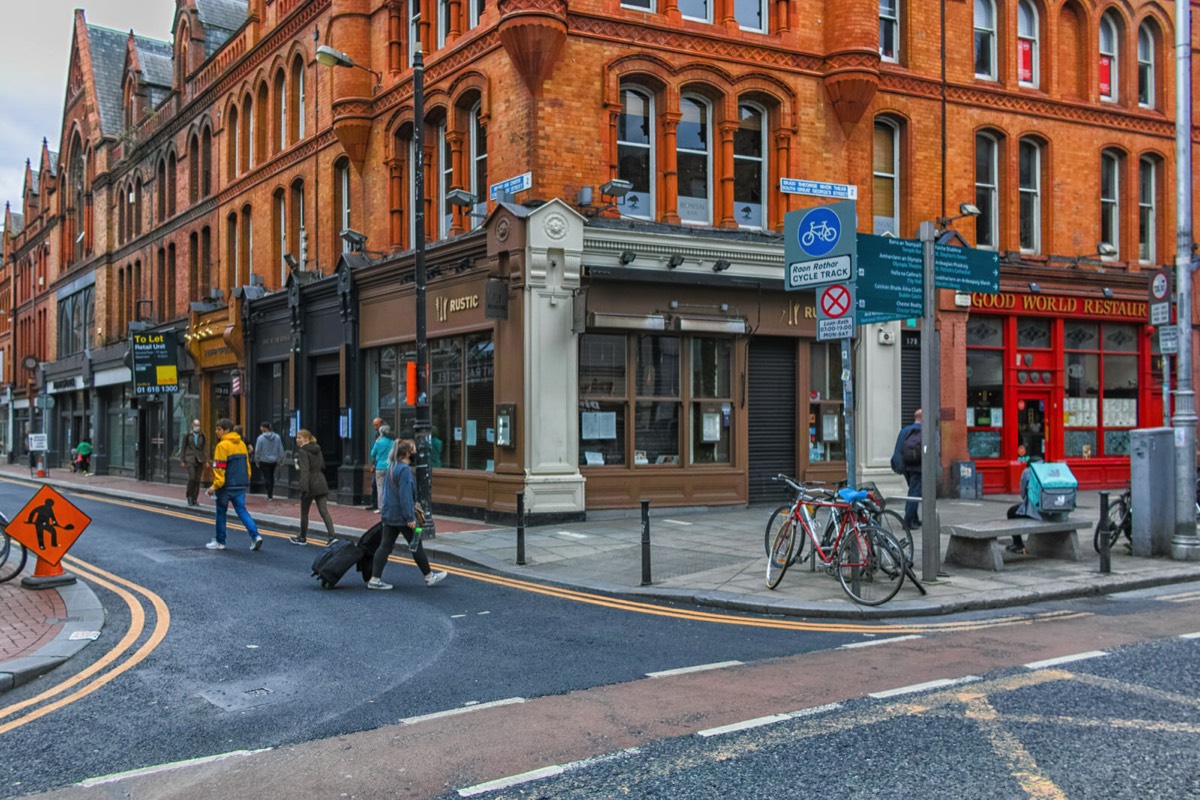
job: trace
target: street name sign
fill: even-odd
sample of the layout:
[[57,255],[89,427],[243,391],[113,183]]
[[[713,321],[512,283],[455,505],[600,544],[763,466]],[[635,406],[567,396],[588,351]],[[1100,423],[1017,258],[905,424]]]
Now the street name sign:
[[[859,325],[923,316],[923,250],[920,240],[859,234],[856,275]],[[992,294],[999,292],[998,253],[971,248],[937,244],[934,249],[935,285],[956,291]]]
[[934,264],[935,268],[935,285],[941,288],[950,289],[966,293],[975,292],[989,294],[999,293],[999,256],[997,252],[953,245],[935,244]]
[[821,287],[816,292],[817,320],[817,341],[824,341],[853,338],[856,330],[855,299],[855,288],[853,283],[839,283]]
[[527,172],[522,174],[491,185],[489,187],[489,198],[494,201],[502,193],[510,195],[514,195],[518,192],[528,190],[532,187],[532,172]]
[[853,280],[853,264],[857,249],[857,224],[856,203],[850,199],[785,214],[785,290],[796,290],[838,280],[846,281]]
[[780,192],[787,194],[796,194],[825,197],[836,199],[845,199],[854,200],[858,198],[857,186],[852,184],[845,184],[786,178],[780,178]]

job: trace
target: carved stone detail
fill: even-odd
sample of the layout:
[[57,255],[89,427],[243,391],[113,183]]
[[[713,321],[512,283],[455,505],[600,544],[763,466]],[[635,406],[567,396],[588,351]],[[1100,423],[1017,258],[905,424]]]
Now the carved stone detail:
[[498,6],[501,17],[498,29],[500,39],[506,51],[532,94],[540,95],[543,83],[552,73],[566,40],[567,28],[567,10],[565,0],[501,0]]

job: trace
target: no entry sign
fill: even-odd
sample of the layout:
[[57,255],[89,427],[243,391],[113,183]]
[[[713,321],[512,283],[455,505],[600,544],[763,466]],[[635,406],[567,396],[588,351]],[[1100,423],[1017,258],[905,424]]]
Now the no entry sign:
[[853,283],[840,283],[821,287],[816,291],[817,309],[817,339],[822,341],[853,338],[855,331],[855,292]]

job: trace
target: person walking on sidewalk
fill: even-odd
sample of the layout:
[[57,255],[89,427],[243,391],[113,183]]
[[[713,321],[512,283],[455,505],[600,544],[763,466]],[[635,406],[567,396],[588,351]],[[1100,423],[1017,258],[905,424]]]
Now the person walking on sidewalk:
[[192,431],[184,437],[181,455],[181,466],[187,469],[188,477],[186,492],[187,501],[189,506],[197,506],[203,468],[208,456],[207,440],[205,435],[201,430],[201,422],[197,419],[192,421]]
[[[408,543],[412,544],[416,522],[415,503],[415,482],[410,466],[411,457],[416,448],[412,440],[403,439],[395,442],[389,461],[381,493],[382,510],[381,514],[382,528],[381,542],[375,553],[372,565],[372,576],[367,585],[367,589],[390,590],[393,586],[381,580],[383,570],[395,544],[398,535],[402,534]],[[411,555],[424,577],[426,585],[432,587],[448,575],[443,571],[432,571],[422,543],[418,541],[417,548]]]
[[[381,498],[383,481],[387,471],[390,455],[395,441],[392,436],[390,426],[384,424],[379,429],[377,438],[371,450],[370,458],[374,471],[374,480],[375,496]],[[378,507],[375,513],[379,513]]]
[[[918,408],[914,413],[914,421],[910,425],[902,427],[898,435],[891,461],[891,467],[894,472],[905,475],[907,483],[907,496],[911,498],[920,498],[923,490],[921,469],[922,453],[922,409]],[[918,518],[919,501],[915,500],[906,501],[903,523],[906,529],[920,527],[922,523]]]
[[[368,452],[366,471],[372,473],[375,471],[375,461],[372,456],[374,445],[379,440],[381,430],[384,425],[382,418],[377,417],[372,420],[372,425],[375,435]],[[378,511],[381,505],[381,498],[373,475],[371,490],[371,499],[367,507],[368,510],[374,511]]]
[[329,541],[333,541],[335,537],[334,525],[327,507],[328,485],[324,472],[325,464],[322,451],[314,436],[306,428],[297,432],[297,463],[301,495],[300,535],[289,539],[294,545],[307,545],[307,533],[311,504],[315,501],[320,515],[325,523]]
[[254,462],[260,469],[263,476],[265,491],[268,500],[273,500],[275,481],[275,471],[278,464],[283,459],[284,451],[281,437],[272,431],[270,423],[265,421],[260,424],[260,434],[256,440],[254,448]]
[[84,476],[89,476],[90,464],[90,460],[92,453],[92,446],[88,437],[83,437],[78,445],[77,449],[81,471]]
[[226,546],[226,521],[228,506],[232,504],[236,513],[249,534],[251,541],[251,550],[257,551],[262,548],[263,540],[254,521],[245,506],[245,496],[250,484],[249,454],[246,445],[235,431],[233,422],[227,418],[221,418],[216,424],[217,443],[213,458],[213,482],[206,492],[207,496],[216,498],[215,536],[205,547],[211,550],[223,550]]

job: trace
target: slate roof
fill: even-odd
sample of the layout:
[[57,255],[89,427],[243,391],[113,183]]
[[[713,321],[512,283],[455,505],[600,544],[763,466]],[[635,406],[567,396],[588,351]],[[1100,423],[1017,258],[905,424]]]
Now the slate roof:
[[33,170],[29,161],[27,160],[26,165],[30,178],[31,190],[34,195],[39,193],[39,170]]
[[134,39],[142,72],[142,81],[147,87],[147,99],[150,108],[156,108],[167,99],[173,89],[174,70],[173,49],[170,42],[135,35]]
[[89,24],[87,28],[94,84],[103,134],[115,136],[122,131],[122,83],[127,44],[128,34]]
[[246,21],[248,14],[248,0],[195,0],[197,11],[206,36],[205,47],[205,59],[211,57]]
[[48,164],[50,175],[56,175],[58,171],[58,161],[59,153],[52,151],[48,151]]
[[16,212],[9,210],[9,216],[10,222],[9,229],[5,232],[12,236],[17,236],[23,231],[24,223],[24,215],[20,212]]

